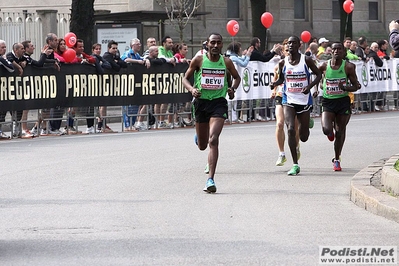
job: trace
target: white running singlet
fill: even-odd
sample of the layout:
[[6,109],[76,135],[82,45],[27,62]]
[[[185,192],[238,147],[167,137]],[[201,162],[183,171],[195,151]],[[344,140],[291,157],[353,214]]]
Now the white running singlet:
[[284,66],[283,71],[285,78],[282,103],[285,104],[311,105],[312,104],[311,97],[311,93],[306,94],[302,93],[302,89],[309,85],[309,80],[310,74],[307,64],[306,66],[305,55],[301,54],[300,62],[296,65],[291,65],[289,62],[289,57],[285,57],[285,62]]

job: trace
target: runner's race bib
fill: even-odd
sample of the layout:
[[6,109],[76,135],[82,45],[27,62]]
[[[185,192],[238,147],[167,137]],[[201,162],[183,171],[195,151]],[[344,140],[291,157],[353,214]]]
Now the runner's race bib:
[[204,68],[206,69],[202,69],[201,83],[201,87],[204,89],[213,90],[218,90],[224,88],[225,83],[224,85],[226,70],[224,69],[210,69]]

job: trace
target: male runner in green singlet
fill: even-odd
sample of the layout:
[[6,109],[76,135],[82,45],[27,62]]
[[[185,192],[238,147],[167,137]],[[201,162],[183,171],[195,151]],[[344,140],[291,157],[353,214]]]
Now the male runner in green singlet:
[[323,107],[322,118],[322,128],[323,132],[331,142],[335,139],[334,146],[335,156],[332,161],[334,171],[341,171],[340,160],[341,152],[344,144],[346,133],[346,127],[349,121],[351,114],[351,103],[347,92],[354,92],[360,89],[360,84],[358,81],[355,68],[355,65],[344,59],[346,55],[346,51],[342,43],[338,42],[332,43],[332,59],[322,64],[319,68],[324,74],[324,78],[322,86],[323,90],[322,109]]
[[[220,135],[225,121],[228,117],[228,107],[226,97],[227,93],[230,99],[234,99],[234,93],[240,83],[241,79],[232,62],[229,58],[225,58],[222,54],[223,41],[221,35],[217,33],[213,33],[209,35],[207,42],[208,53],[196,57],[192,60],[188,69],[183,79],[183,84],[195,99],[193,104],[196,123],[196,132],[198,140],[198,146],[200,150],[205,150],[209,144],[210,151],[208,155],[209,175],[204,191],[210,193],[216,192],[216,187],[214,181],[214,177],[219,153],[218,148]],[[232,85],[229,89],[229,74],[234,80]],[[194,74],[194,86],[189,81]]]

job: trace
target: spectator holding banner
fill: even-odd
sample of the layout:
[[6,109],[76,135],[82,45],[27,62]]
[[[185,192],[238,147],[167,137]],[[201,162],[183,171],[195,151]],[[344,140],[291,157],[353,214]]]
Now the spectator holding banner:
[[[4,40],[0,40],[0,66],[7,70],[9,72],[14,72],[14,69],[13,64],[4,57],[6,53],[6,44]],[[1,123],[0,126],[0,139],[9,139],[10,137],[4,133],[2,132]],[[0,122],[5,122],[5,118],[6,112],[0,112]]]
[[[127,68],[127,63],[119,57],[118,52],[118,44],[116,41],[113,40],[109,41],[107,46],[108,50],[103,55],[103,59],[110,63],[112,70],[115,71],[120,72],[118,71],[122,68]],[[133,126],[135,122],[136,116],[132,116],[132,123],[130,123],[130,119],[125,121],[124,122],[124,131],[131,130],[131,126]]]
[[[110,63],[103,59],[101,55],[101,44],[97,43],[96,43],[92,45],[92,52],[91,56],[95,58],[96,60],[96,68],[98,73],[104,73],[103,69],[111,69],[111,67]],[[107,114],[107,107],[105,106],[99,106],[99,112],[97,128],[97,132],[111,133],[114,132],[106,123],[105,119],[104,118]]]
[[[25,49],[22,43],[15,43],[14,45],[13,43],[12,51],[6,54],[6,57],[8,61],[12,63],[13,67],[18,71],[18,75],[21,76],[23,75],[23,69],[26,67],[27,63],[27,59],[24,57]],[[16,137],[22,137],[21,125],[19,121],[21,120],[23,111],[22,110],[18,110],[17,112],[16,110],[16,117],[13,116],[13,136]],[[31,137],[27,135],[23,137]]]
[[[130,49],[124,52],[124,53],[121,57],[121,59],[127,63],[132,64],[137,64],[142,65],[148,68],[151,66],[150,60],[146,59],[139,54],[139,53],[141,49],[141,41],[137,38],[133,38],[130,42]],[[134,115],[132,119],[133,121],[137,120],[135,116],[138,112],[138,110],[142,108],[137,105],[130,105],[128,106],[122,106],[123,120],[123,122],[126,128],[130,128],[130,116]],[[143,125],[140,123],[141,127],[144,129]],[[132,126],[136,123],[132,122]]]

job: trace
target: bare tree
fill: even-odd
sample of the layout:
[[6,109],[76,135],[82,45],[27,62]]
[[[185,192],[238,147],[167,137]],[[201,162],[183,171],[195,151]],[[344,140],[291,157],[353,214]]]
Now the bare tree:
[[165,10],[171,24],[179,34],[180,42],[184,42],[184,31],[189,21],[195,14],[195,13],[202,4],[203,0],[157,0],[157,3]]

